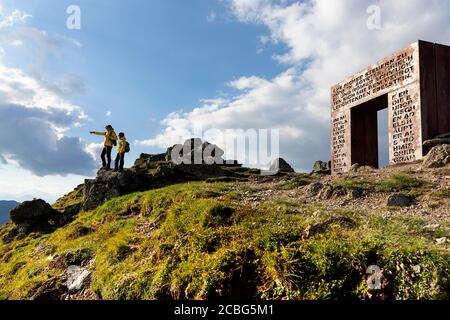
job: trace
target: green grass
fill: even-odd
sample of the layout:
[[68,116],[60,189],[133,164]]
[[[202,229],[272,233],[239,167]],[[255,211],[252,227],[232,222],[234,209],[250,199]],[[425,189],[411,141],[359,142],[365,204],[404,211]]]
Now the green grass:
[[75,190],[66,195],[59,199],[53,204],[53,208],[59,211],[64,211],[64,208],[82,203],[83,199],[84,187],[84,185],[79,185]]
[[[33,234],[24,239],[0,246],[0,299],[31,299],[37,287],[61,274],[62,270],[51,266],[61,256],[78,257],[80,251],[94,259],[91,289],[104,299],[216,299],[219,289],[225,298],[292,299],[366,299],[368,295],[365,270],[368,265],[375,264],[381,267],[385,276],[383,292],[387,299],[450,299],[450,259],[448,250],[436,244],[420,219],[402,218],[384,218],[379,215],[353,211],[328,211],[323,207],[319,216],[310,214],[318,208],[305,207],[287,198],[273,198],[253,208],[240,203],[246,196],[253,197],[254,188],[234,183],[208,183],[198,182],[174,185],[157,190],[131,194],[111,200],[93,211],[81,213],[74,222],[49,235]],[[344,216],[355,220],[355,227],[334,224],[306,239],[301,239],[304,228],[337,216]],[[6,225],[0,229],[0,237],[8,232],[12,225]],[[415,274],[412,270],[415,265],[421,265],[421,273]],[[45,250],[35,251],[39,244],[48,245]]]
[[300,187],[308,185],[312,182],[311,178],[307,175],[293,175],[288,178],[288,180],[282,182],[276,185],[275,189],[280,190],[291,190],[296,189]]
[[445,199],[450,199],[450,189],[444,188],[439,190],[438,190],[431,193],[430,195],[432,199],[438,199],[436,200]]
[[338,180],[333,182],[332,185],[334,190],[339,191],[346,193],[348,193],[352,191],[369,191],[373,189],[373,187],[372,183],[366,180],[352,179],[341,179],[343,180]]
[[394,192],[411,191],[418,188],[425,186],[425,182],[405,174],[399,174],[395,175],[388,179],[380,181],[376,186],[376,190],[380,192]]

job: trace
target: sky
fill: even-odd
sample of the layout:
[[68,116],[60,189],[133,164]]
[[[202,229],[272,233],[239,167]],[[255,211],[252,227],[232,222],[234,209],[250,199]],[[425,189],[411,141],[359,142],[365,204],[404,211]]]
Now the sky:
[[[370,0],[326,0],[304,1],[282,0],[145,0],[114,1],[98,0],[0,0],[0,199],[26,200],[34,197],[53,201],[96,173],[103,139],[89,135],[89,130],[101,131],[106,124],[112,124],[118,132],[124,130],[133,150],[127,156],[126,166],[131,166],[140,153],[159,153],[188,137],[196,126],[205,130],[254,129],[277,129],[280,134],[280,154],[299,171],[309,171],[315,160],[330,160],[330,87],[388,55],[420,39],[450,44],[450,2],[443,0]],[[67,8],[75,4],[80,10],[80,29],[69,29]],[[373,6],[379,9],[379,26],[370,29],[366,23],[373,17]],[[225,142],[218,136],[209,141],[222,146]]]

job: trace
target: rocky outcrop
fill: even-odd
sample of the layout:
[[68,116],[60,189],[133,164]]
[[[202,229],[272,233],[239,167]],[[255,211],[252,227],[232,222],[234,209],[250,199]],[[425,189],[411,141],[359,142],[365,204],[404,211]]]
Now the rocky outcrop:
[[435,147],[431,149],[427,156],[425,158],[423,162],[423,168],[428,168],[426,169],[435,168],[439,168],[444,167],[450,164],[450,144],[443,144]]
[[10,212],[11,221],[23,231],[27,233],[35,231],[45,230],[49,228],[53,225],[57,223],[60,216],[59,212],[53,209],[50,204],[47,203],[43,200],[39,199],[22,203]]
[[147,176],[134,169],[127,169],[122,172],[117,172],[102,170],[98,172],[96,179],[91,179],[85,180],[84,191],[83,210],[88,211],[94,209],[108,200],[126,194],[142,190],[144,190],[149,187],[151,182]]
[[320,161],[316,161],[313,167],[312,173],[315,174],[322,174],[326,175],[331,174],[331,161],[327,162]]
[[179,182],[205,180],[210,178],[223,177],[231,174],[222,169],[226,166],[222,157],[224,153],[220,148],[207,142],[203,142],[199,139],[189,139],[182,145],[176,145],[167,149],[166,153],[153,155],[147,154],[141,154],[131,169],[127,169],[122,172],[115,172],[103,170],[99,171],[95,179],[86,180],[84,186],[84,196],[82,208],[86,211],[92,210],[109,200],[113,198],[134,192],[156,188]]
[[275,173],[294,173],[295,171],[292,167],[287,161],[282,158],[278,158],[273,161],[270,167],[269,171]]
[[26,201],[10,211],[10,218],[14,225],[14,227],[3,237],[2,241],[5,243],[9,243],[19,237],[20,238],[25,236],[33,232],[48,232],[53,230],[60,225],[64,219],[62,214],[54,209],[47,203],[43,200],[39,199],[30,201]]
[[167,161],[171,161],[176,164],[183,164],[187,165],[192,164],[224,164],[224,158],[223,160],[224,151],[216,145],[205,142],[198,138],[194,138],[186,140],[183,144],[175,145],[167,149],[165,159]]

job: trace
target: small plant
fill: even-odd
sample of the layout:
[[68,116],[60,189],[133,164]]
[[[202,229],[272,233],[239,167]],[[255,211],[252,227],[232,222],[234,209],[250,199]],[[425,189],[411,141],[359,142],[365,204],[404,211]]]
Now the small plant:
[[446,199],[450,198],[450,189],[448,189],[444,188],[437,191],[433,192],[430,194],[431,198],[436,199]]

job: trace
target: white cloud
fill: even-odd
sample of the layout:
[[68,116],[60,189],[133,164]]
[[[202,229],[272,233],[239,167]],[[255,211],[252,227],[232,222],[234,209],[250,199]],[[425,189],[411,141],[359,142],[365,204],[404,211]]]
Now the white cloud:
[[48,110],[49,109],[55,109],[64,110],[68,113],[78,113],[83,116],[81,108],[61,98],[53,92],[44,87],[39,81],[34,78],[27,75],[22,71],[16,68],[11,68],[4,65],[0,64],[0,101],[8,102],[9,103]]
[[15,9],[10,15],[6,16],[2,16],[2,11],[0,11],[0,30],[8,27],[12,27],[14,24],[19,23],[25,23],[27,19],[32,17],[32,16],[22,11]]
[[[271,79],[265,79],[249,75],[233,80],[228,84],[241,92],[225,101],[213,105],[204,103],[190,112],[170,114],[162,123],[165,127],[161,133],[152,139],[146,140],[144,144],[164,147],[173,142],[180,142],[180,133],[191,130],[198,123],[206,128],[281,128],[281,154],[299,169],[309,170],[316,159],[326,160],[330,158],[329,137],[330,87],[387,55],[406,46],[419,39],[444,43],[450,43],[450,2],[445,0],[428,1],[424,0],[362,0],[351,0],[331,1],[327,0],[305,1],[265,0],[229,0],[229,4],[233,13],[240,22],[263,25],[269,30],[271,42],[284,44],[287,49],[274,58],[279,62],[286,65],[286,71]],[[380,5],[383,29],[376,31],[367,29],[367,7],[374,4]],[[266,36],[259,41],[269,42]]]
[[20,47],[24,45],[23,41],[19,40],[12,40],[14,41],[10,42],[10,46],[15,47]]
[[105,115],[107,116],[105,117],[109,117],[112,116],[112,112],[111,111],[107,111]]
[[0,199],[12,199],[18,201],[23,201],[30,200],[34,198],[41,198],[53,204],[55,200],[73,190],[73,188],[82,182],[79,176],[75,175],[59,176],[53,176],[39,177],[31,174],[26,170],[14,163],[10,163],[6,165],[0,163]]

